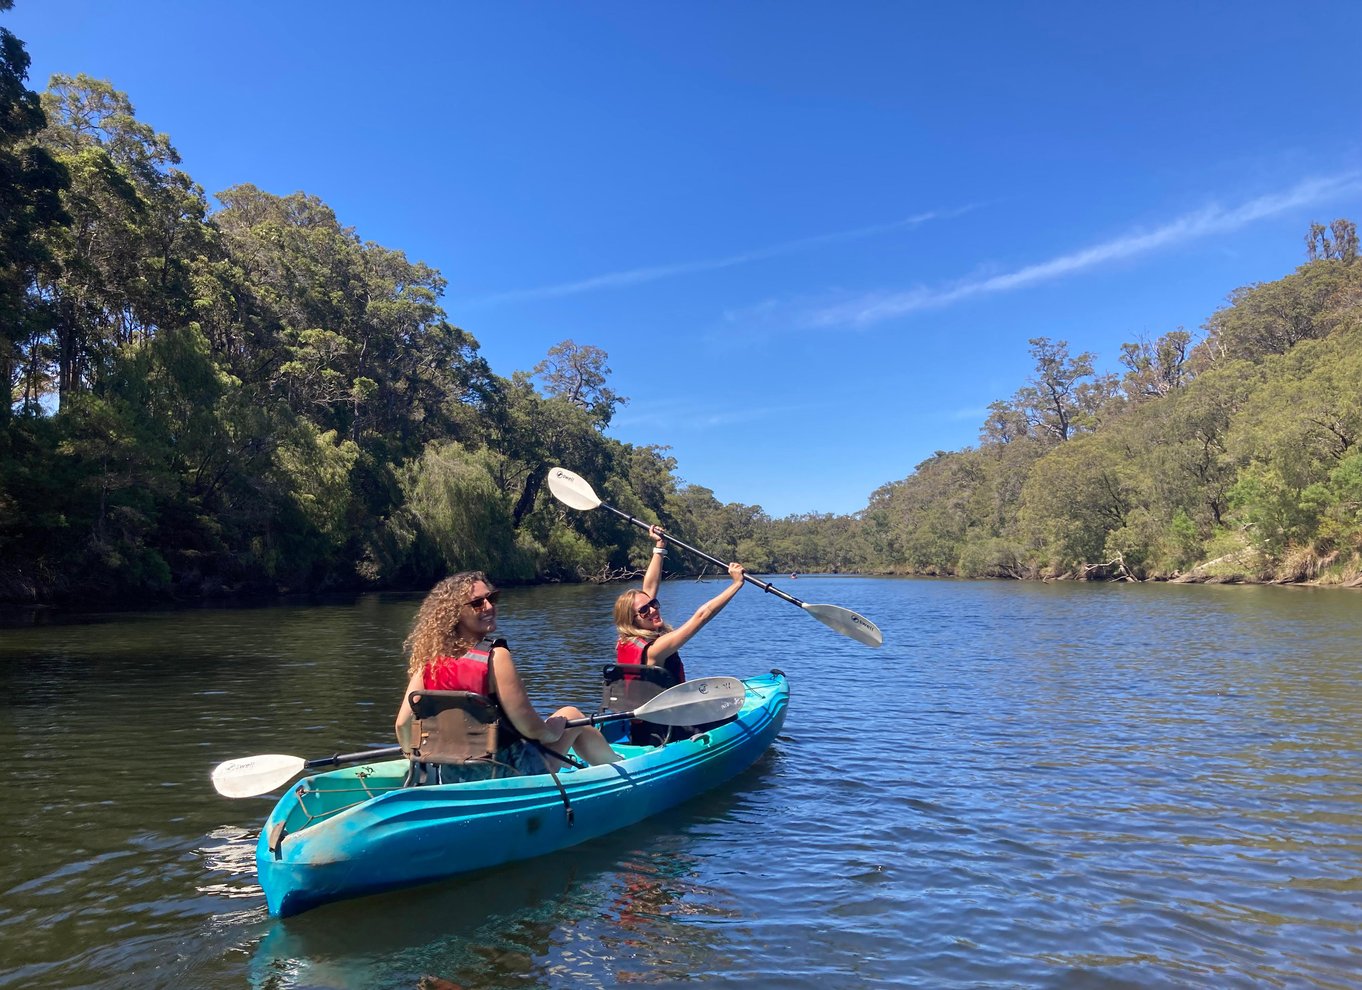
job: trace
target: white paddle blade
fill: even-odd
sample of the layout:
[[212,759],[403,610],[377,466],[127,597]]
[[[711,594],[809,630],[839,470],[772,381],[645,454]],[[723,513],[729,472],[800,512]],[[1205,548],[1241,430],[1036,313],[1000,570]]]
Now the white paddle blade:
[[212,781],[216,790],[224,796],[234,798],[254,796],[270,792],[288,782],[304,768],[306,761],[298,757],[276,754],[268,754],[235,759],[219,764],[212,773]]
[[634,716],[660,725],[683,726],[723,720],[737,713],[743,705],[746,695],[746,688],[742,681],[733,677],[716,676],[687,681],[668,689],[634,710]]
[[883,635],[880,630],[873,622],[854,612],[838,606],[826,604],[810,604],[806,603],[801,606],[821,622],[838,632],[871,647],[880,647],[883,642]]
[[572,508],[580,510],[593,510],[601,505],[600,500],[587,482],[572,472],[560,467],[553,467],[548,474],[548,484],[551,492],[555,498]]

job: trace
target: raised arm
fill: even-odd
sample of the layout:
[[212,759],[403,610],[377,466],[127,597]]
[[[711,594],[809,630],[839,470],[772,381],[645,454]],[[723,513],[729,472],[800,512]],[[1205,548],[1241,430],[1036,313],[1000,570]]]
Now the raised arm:
[[691,618],[675,629],[662,635],[649,646],[647,654],[649,664],[659,664],[676,652],[725,607],[743,586],[745,569],[739,563],[729,563],[728,570],[732,583],[719,594],[698,608]]
[[663,559],[666,555],[666,542],[664,530],[660,526],[654,525],[649,527],[649,534],[655,541],[655,545],[646,568],[643,580],[642,592],[650,598],[654,598],[658,595],[663,568]]

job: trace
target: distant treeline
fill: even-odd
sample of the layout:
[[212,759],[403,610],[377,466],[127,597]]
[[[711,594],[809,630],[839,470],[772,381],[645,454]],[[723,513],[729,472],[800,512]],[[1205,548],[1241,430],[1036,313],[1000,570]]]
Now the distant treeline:
[[[533,369],[499,376],[438,304],[445,282],[436,270],[358,236],[315,196],[276,196],[244,184],[217,194],[217,210],[183,170],[169,138],[137,120],[128,98],[101,80],[55,76],[42,96],[26,89],[27,54],[10,32],[0,32],[0,601],[99,601],[375,587],[419,587],[453,569],[484,568],[501,581],[604,580],[630,575],[646,558],[640,532],[610,514],[567,511],[542,490],[547,468],[560,463],[583,475],[610,504],[670,527],[717,556],[767,571],[860,571],[1019,577],[1220,575],[1355,578],[1361,537],[1362,272],[1352,223],[1310,230],[1310,262],[1281,281],[1239,290],[1197,343],[1183,330],[1123,347],[1124,377],[1096,375],[1091,354],[1070,357],[1063,342],[1032,340],[1037,374],[1010,399],[994,403],[977,448],[935,455],[906,478],[875,491],[863,513],[770,519],[758,506],[721,505],[707,488],[680,484],[665,448],[624,444],[604,434],[623,397],[612,391],[604,351],[564,340]],[[668,564],[696,572],[703,564],[673,555]]]
[[970,576],[1356,582],[1362,577],[1362,284],[1355,223],[1339,219],[1327,228],[1314,224],[1306,236],[1309,262],[1281,280],[1237,289],[1228,306],[1209,317],[1198,343],[1183,329],[1122,346],[1123,376],[1095,374],[1092,354],[1069,355],[1065,343],[1033,338],[1034,376],[1009,399],[993,403],[976,448],[935,454],[904,480],[880,488],[858,520],[870,564],[910,573]]

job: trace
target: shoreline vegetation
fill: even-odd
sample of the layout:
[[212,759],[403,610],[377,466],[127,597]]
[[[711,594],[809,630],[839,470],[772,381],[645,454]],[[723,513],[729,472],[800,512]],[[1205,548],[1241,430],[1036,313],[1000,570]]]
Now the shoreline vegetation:
[[[1362,274],[1355,223],[1342,218],[1307,231],[1305,263],[1279,280],[1237,288],[1196,334],[1180,328],[1122,345],[1119,374],[1098,371],[1097,357],[1043,336],[1029,341],[1036,371],[1012,396],[992,403],[975,447],[938,453],[869,495],[862,512],[770,518],[758,505],[721,504],[707,487],[682,483],[666,447],[628,445],[606,435],[623,395],[613,390],[605,351],[565,339],[532,369],[499,374],[439,304],[446,282],[437,270],[361,237],[314,195],[273,195],[245,182],[209,197],[184,170],[169,137],[138,119],[129,98],[105,80],[55,75],[41,95],[27,88],[28,57],[20,40],[0,34],[0,316],[0,603],[92,605],[426,587],[451,570],[483,569],[507,583],[623,580],[648,552],[639,534],[609,515],[568,513],[543,491],[547,469],[560,464],[588,478],[613,504],[760,573],[843,573],[1016,579],[1153,580],[1362,586]],[[699,576],[702,564],[676,555],[671,576]]]

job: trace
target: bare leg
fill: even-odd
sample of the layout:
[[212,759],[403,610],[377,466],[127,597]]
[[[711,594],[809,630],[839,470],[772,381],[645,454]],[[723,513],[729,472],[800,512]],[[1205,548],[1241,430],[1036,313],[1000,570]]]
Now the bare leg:
[[[566,730],[560,740],[550,748],[564,754],[570,747],[580,757],[593,765],[598,765],[616,762],[623,758],[608,743],[600,731],[593,727],[583,726]],[[575,707],[568,706],[559,710],[553,714],[570,720],[584,717],[583,713]]]

